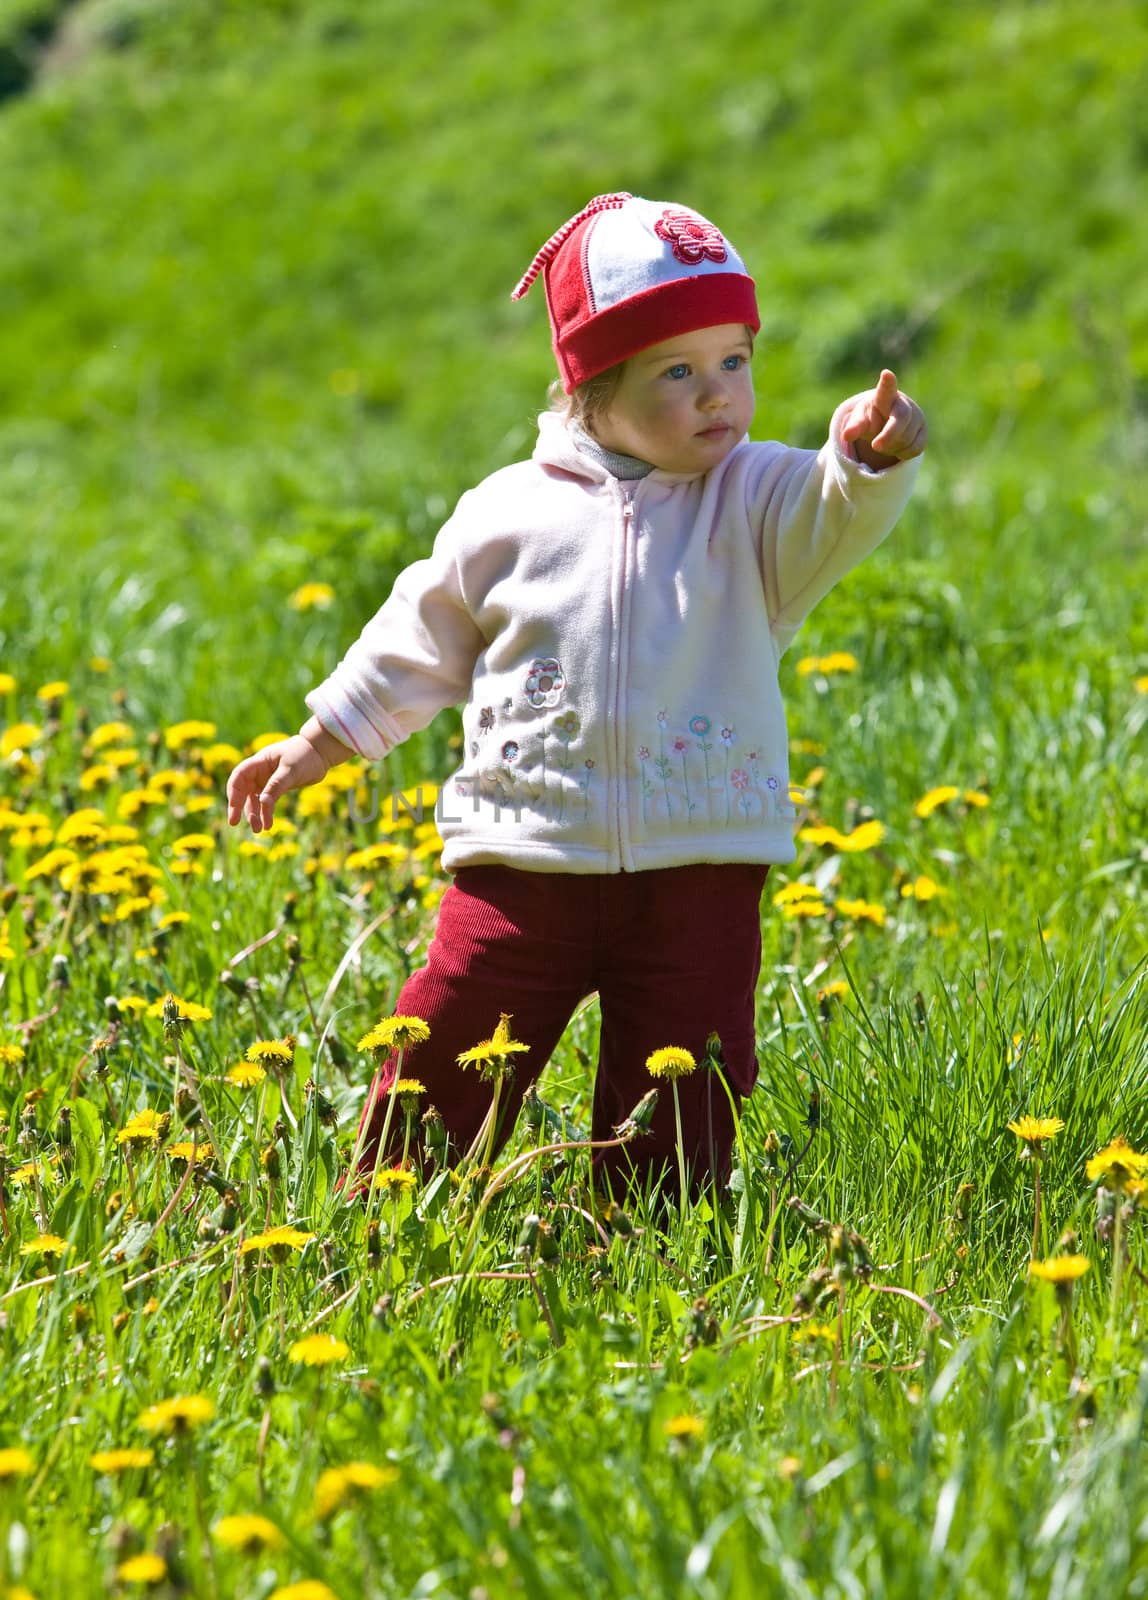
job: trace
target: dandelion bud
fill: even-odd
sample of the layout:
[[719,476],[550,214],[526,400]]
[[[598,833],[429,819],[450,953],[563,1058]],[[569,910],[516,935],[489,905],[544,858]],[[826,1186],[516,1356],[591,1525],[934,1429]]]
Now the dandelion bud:
[[333,1032],[327,1036],[327,1047],[329,1056],[333,1065],[337,1070],[346,1073],[350,1065],[350,1058],[345,1047],[337,1034]]
[[258,1397],[264,1400],[270,1400],[275,1393],[276,1389],[271,1362],[266,1356],[261,1356],[257,1359],[255,1378],[255,1390]]
[[67,957],[60,953],[53,956],[50,964],[49,987],[67,991],[71,987],[70,970]]
[[219,983],[231,992],[239,996],[246,994],[246,983],[244,979],[229,968],[224,968],[219,975]]
[[278,1146],[273,1142],[264,1147],[261,1153],[261,1163],[270,1180],[277,1181],[281,1175],[281,1160]]
[[202,1121],[202,1114],[195,1097],[186,1085],[181,1084],[177,1090],[176,1097],[176,1105],[177,1111],[184,1125],[188,1127],[193,1127]]
[[605,1207],[602,1213],[602,1220],[609,1231],[621,1237],[628,1237],[632,1235],[634,1230],[632,1221],[623,1208],[614,1201],[610,1201]]
[[298,908],[298,893],[292,890],[285,893],[283,901],[283,918],[285,923],[293,923],[296,917]]
[[438,1156],[442,1155],[446,1149],[447,1139],[444,1121],[439,1111],[433,1105],[428,1107],[421,1119],[424,1141],[428,1150]]
[[0,891],[0,909],[8,910],[17,898],[19,892],[17,886],[13,884],[6,884]]
[[114,1026],[122,1022],[122,1012],[117,997],[113,995],[107,995],[104,1002],[105,1012],[108,1022]]
[[720,1335],[720,1324],[712,1313],[708,1300],[704,1297],[700,1297],[694,1301],[684,1319],[686,1332],[684,1341],[688,1350],[703,1345],[713,1345]]
[[781,1148],[779,1139],[775,1131],[771,1129],[764,1142],[763,1148],[767,1165],[770,1171],[777,1171],[780,1165],[779,1157]]
[[393,1303],[393,1298],[391,1294],[385,1292],[376,1302],[372,1311],[373,1319],[381,1326],[385,1326],[389,1318]]
[[71,1151],[72,1142],[71,1107],[65,1104],[60,1106],[57,1116],[56,1142],[62,1151]]
[[366,1238],[366,1250],[368,1265],[376,1268],[381,1263],[382,1257],[381,1241],[379,1235],[379,1225],[377,1220],[373,1220],[367,1225]]
[[720,1036],[716,1031],[711,1031],[707,1037],[705,1045],[705,1051],[709,1064],[717,1066],[724,1065],[724,1061]]
[[35,1107],[34,1103],[25,1104],[21,1116],[21,1126],[17,1142],[20,1147],[27,1150],[33,1150],[38,1142],[38,1132]]
[[284,948],[290,970],[294,971],[301,963],[301,942],[297,934],[293,932],[288,934],[284,942]]
[[523,1218],[517,1242],[518,1251],[528,1256],[533,1253],[537,1241],[542,1220],[537,1214],[532,1213]]
[[545,1119],[545,1110],[535,1085],[531,1084],[524,1095],[520,1112],[526,1127],[535,1132],[541,1128]]
[[218,1210],[218,1224],[222,1232],[230,1232],[234,1230],[239,1218],[239,1197],[236,1191],[232,1189],[227,1189],[224,1194],[221,1206]]
[[817,1132],[821,1125],[821,1109],[819,1089],[815,1086],[811,1092],[809,1097],[807,1115],[807,1126],[812,1134]]
[[622,1124],[615,1129],[619,1138],[627,1140],[649,1131],[657,1103],[658,1093],[657,1087],[646,1092]]

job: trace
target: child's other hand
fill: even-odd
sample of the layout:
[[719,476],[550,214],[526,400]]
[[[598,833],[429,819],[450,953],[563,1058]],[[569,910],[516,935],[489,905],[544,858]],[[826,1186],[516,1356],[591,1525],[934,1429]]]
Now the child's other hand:
[[331,765],[313,743],[299,734],[269,745],[237,765],[230,774],[227,785],[228,822],[234,826],[245,813],[254,833],[258,833],[271,826],[276,801],[285,792],[321,781]]
[[843,420],[841,435],[844,442],[853,445],[857,459],[870,468],[877,470],[924,453],[927,440],[927,425],[921,408],[908,396],[900,392],[895,374],[890,369],[883,369],[877,387],[854,398]]

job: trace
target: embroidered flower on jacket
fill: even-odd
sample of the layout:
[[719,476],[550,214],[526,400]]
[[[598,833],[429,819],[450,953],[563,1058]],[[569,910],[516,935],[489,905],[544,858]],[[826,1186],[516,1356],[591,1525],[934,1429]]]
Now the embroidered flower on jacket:
[[650,758],[650,751],[648,746],[643,745],[638,748],[637,754],[640,761],[645,762]]
[[524,690],[531,705],[535,707],[553,706],[558,703],[566,687],[566,680],[560,664],[556,658],[534,658],[524,684]]
[[562,739],[568,741],[573,739],[580,730],[580,720],[577,714],[571,709],[554,719],[553,729]]
[[750,784],[749,774],[742,768],[735,768],[730,775],[730,781],[735,789],[740,792],[746,790]]
[[519,752],[519,746],[517,742],[512,739],[503,744],[501,751],[502,759],[507,762],[513,762],[518,758]]
[[689,747],[688,742],[685,738],[679,735],[673,739],[671,747],[675,753],[681,754],[688,750]]
[[722,743],[726,748],[730,748],[735,742],[735,733],[733,728],[729,727],[723,727],[720,731],[720,739]]
[[669,720],[668,713],[664,710],[659,710],[657,714],[657,721],[660,727],[664,730],[668,725]]
[[778,778],[770,773],[766,780],[767,787],[772,790],[776,790],[780,787]]
[[484,733],[493,729],[495,721],[495,714],[493,708],[488,706],[481,709],[478,724],[480,732]]
[[697,715],[690,720],[689,725],[690,731],[700,738],[704,738],[711,728],[711,722],[709,718],[703,715]]

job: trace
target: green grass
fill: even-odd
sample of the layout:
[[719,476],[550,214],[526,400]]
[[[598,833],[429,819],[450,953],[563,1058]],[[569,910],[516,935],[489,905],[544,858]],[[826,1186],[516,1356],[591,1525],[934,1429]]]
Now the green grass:
[[[261,1597],[310,1576],[340,1596],[1051,1596],[1138,1595],[1148,1582],[1142,1219],[1132,1211],[1118,1315],[1111,1306],[1113,1253],[1084,1164],[1114,1134],[1148,1142],[1145,800],[1148,370],[1145,305],[1148,31],[1136,6],[896,1],[860,16],[831,5],[617,6],[437,5],[110,0],[65,6],[0,3],[0,65],[57,27],[28,87],[1,102],[0,671],[18,678],[0,719],[45,727],[29,758],[0,760],[0,811],[44,812],[41,828],[0,827],[0,1045],[22,1042],[26,1058],[0,1065],[0,1447],[26,1450],[33,1470],[0,1480],[0,1596],[127,1593],[114,1571],[135,1548],[166,1552],[173,1593]],[[540,1160],[477,1216],[477,1190],[439,1178],[382,1211],[381,1263],[368,1258],[364,1215],[335,1194],[370,1072],[355,1046],[423,957],[442,883],[434,856],[372,867],[345,863],[379,828],[288,803],[296,855],[243,851],[220,806],[230,758],[166,751],[161,730],[194,716],[234,746],[305,719],[303,703],[472,481],[526,452],[551,371],[541,296],[513,306],[507,294],[542,238],[595,192],[614,187],[690,201],[729,229],[759,282],[756,436],[819,443],[833,405],[890,363],[929,415],[932,441],[917,495],[891,540],[820,607],[782,669],[794,752],[808,823],[885,825],[876,851],[809,844],[768,882],[758,1020],[761,1084],[745,1108],[731,1193],[669,1216],[633,1197],[630,1233],[591,1220],[585,1151]],[[213,1012],[179,1039],[206,1120],[176,1115],[166,1141],[215,1131],[215,1158],[169,1209],[180,1175],[160,1150],[127,1160],[115,1136],[134,1109],[172,1109],[176,1040],[126,1008],[103,1077],[92,1041],[109,1034],[108,995],[158,1001],[170,990]],[[115,919],[125,897],[26,874],[77,805],[137,826],[162,899]],[[1065,1119],[1041,1164],[1044,1252],[1069,1229],[1093,1265],[1074,1296],[1077,1375],[1059,1350],[1054,1292],[1027,1283],[1034,1177],[1006,1123],[1025,1113]],[[156,1441],[156,1465],[112,1481],[87,1466],[91,1451],[147,1443],[138,1418],[162,1398],[199,1392],[217,1412],[187,1440]],[[544,1101],[586,1128],[598,1023],[593,1004],[578,1016],[540,1084]],[[384,789],[449,772],[458,720],[450,713],[362,779]],[[325,1522],[312,1515],[320,1472],[356,1460],[400,1473]],[[240,1093],[222,1078],[256,1037],[298,1036],[286,1082]],[[123,717],[138,753],[115,783],[82,789],[95,725]],[[271,1217],[317,1235],[283,1267],[241,1268],[238,1248]],[[220,1516],[253,1510],[283,1530],[285,1548],[245,1558],[210,1538]],[[862,1236],[876,1269],[857,1277],[849,1251],[812,1307],[834,1247],[786,1202]],[[292,1364],[288,1349],[309,1329],[331,1331],[350,1353],[322,1373]],[[789,880],[819,886],[829,914],[789,921],[770,899]],[[939,783],[983,792],[989,805],[913,809]],[[118,800],[159,772],[170,799],[125,818]],[[294,612],[286,596],[312,579],[335,587],[331,610]],[[43,1230],[69,1242],[56,1274],[20,1251]],[[849,649],[856,673],[799,675],[799,658]],[[202,875],[179,871],[176,839],[211,834]],[[833,909],[853,898],[885,909],[880,929]],[[72,686],[54,715],[34,692],[56,678]],[[278,1179],[260,1160],[282,1118]],[[684,1415],[701,1428],[677,1443],[665,1424]],[[942,891],[926,901],[902,893],[925,876]],[[499,1166],[539,1137],[521,1125]]]

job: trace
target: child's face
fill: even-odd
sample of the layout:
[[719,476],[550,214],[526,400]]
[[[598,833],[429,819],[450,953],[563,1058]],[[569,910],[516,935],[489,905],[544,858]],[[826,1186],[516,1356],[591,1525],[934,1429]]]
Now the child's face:
[[637,457],[669,472],[700,472],[716,466],[743,438],[753,417],[754,395],[750,371],[751,343],[744,325],[731,323],[702,329],[653,345],[626,361],[617,391],[607,411],[594,417],[593,434],[605,448]]

